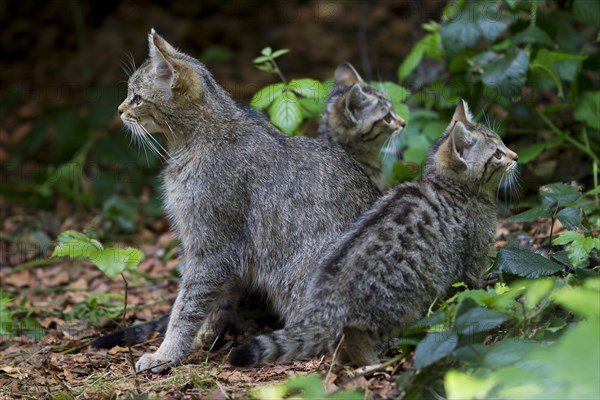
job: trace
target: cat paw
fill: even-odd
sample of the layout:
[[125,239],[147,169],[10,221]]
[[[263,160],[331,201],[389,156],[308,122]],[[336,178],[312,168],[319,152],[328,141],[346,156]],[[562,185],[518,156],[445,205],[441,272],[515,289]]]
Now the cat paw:
[[168,357],[164,357],[157,353],[147,353],[143,355],[136,363],[135,368],[138,373],[143,372],[160,373],[168,367],[176,363]]

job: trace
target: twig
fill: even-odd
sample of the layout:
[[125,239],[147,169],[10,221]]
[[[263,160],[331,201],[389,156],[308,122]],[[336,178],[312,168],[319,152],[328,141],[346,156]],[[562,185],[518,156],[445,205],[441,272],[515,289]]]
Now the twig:
[[540,111],[536,109],[534,110],[538,115],[550,129],[553,132],[557,135],[564,138],[568,142],[583,152],[587,155],[594,161],[600,165],[600,158],[585,146],[575,139],[568,134],[562,131],[551,122],[549,118]]
[[[599,183],[598,174],[598,164],[594,159],[593,161],[593,177],[594,187],[597,188]],[[591,152],[592,152],[588,136],[586,127],[584,125],[582,131],[586,148]],[[596,205],[600,207],[600,202],[598,193],[595,193],[594,196]]]
[[363,366],[364,370],[352,376],[341,382],[340,386],[338,387],[342,388],[349,383],[358,378],[372,374],[372,373],[377,372],[384,370],[389,366],[403,359],[405,356],[404,354],[400,354],[396,356],[385,362],[375,366],[370,367],[364,367]]
[[126,319],[126,315],[128,299],[128,282],[125,277],[121,271],[121,276],[124,282],[124,303],[122,319],[122,324],[121,328],[123,329],[124,333],[125,342],[127,346],[130,364],[132,368],[136,390],[136,395],[140,395],[140,384],[139,380],[135,366],[135,362],[133,352],[130,341],[128,335]]
[[333,354],[332,360],[328,371],[326,375],[325,380],[326,381],[331,373],[336,360],[338,355],[339,355],[339,351],[344,341],[345,337],[344,333],[339,341]]

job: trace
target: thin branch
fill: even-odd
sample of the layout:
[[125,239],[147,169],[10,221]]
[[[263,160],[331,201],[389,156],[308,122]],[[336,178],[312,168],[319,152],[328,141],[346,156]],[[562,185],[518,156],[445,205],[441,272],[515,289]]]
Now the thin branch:
[[127,325],[126,320],[126,315],[128,300],[128,282],[122,271],[120,275],[121,275],[124,283],[124,304],[122,317],[121,328],[124,332],[124,337],[125,341],[128,351],[128,358],[133,371],[135,387],[136,387],[136,395],[140,395],[140,384],[139,380],[135,366],[135,362],[133,352],[130,341],[128,335]]

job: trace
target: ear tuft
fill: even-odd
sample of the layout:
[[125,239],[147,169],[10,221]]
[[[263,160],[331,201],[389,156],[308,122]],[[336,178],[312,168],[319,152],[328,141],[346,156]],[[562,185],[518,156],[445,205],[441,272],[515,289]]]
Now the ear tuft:
[[337,67],[334,76],[334,80],[336,85],[340,85],[349,86],[359,83],[364,83],[364,82],[358,73],[350,63],[344,62]]
[[452,119],[454,121],[462,122],[464,124],[473,122],[473,117],[469,107],[467,103],[462,99],[460,99]]

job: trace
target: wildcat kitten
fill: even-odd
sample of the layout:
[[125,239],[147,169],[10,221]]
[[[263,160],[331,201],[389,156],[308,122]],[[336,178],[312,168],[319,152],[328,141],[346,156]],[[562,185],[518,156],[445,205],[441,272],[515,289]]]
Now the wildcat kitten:
[[164,133],[169,143],[163,179],[166,211],[181,241],[185,259],[178,295],[171,312],[164,341],[155,353],[143,355],[136,364],[137,369],[159,372],[169,364],[177,363],[192,347],[194,336],[199,332],[208,336],[218,333],[228,321],[244,288],[250,288],[262,292],[279,315],[291,315],[288,305],[296,303],[296,293],[303,293],[310,266],[309,260],[318,256],[318,250],[342,231],[379,196],[379,192],[355,161],[342,150],[309,138],[285,136],[275,129],[262,114],[236,103],[198,60],[178,51],[152,30],[149,36],[149,59],[129,78],[127,99],[119,106],[122,121],[134,134],[156,149],[159,143],[148,132]]
[[317,356],[321,352],[333,349],[343,336],[343,356],[355,364],[364,365],[379,362],[373,345],[400,333],[422,316],[434,299],[444,296],[454,282],[465,281],[476,285],[485,263],[496,228],[495,199],[497,188],[503,179],[510,179],[516,169],[517,155],[505,146],[499,136],[486,127],[472,121],[466,103],[461,101],[448,128],[432,149],[426,162],[420,182],[400,184],[375,203],[338,241],[334,249],[319,265],[294,314],[288,318],[284,329],[249,340],[235,350],[228,361],[235,366],[252,366],[265,362],[281,362]]
[[335,85],[328,98],[326,107],[322,114],[321,121],[319,128],[320,137],[330,142],[338,144],[361,163],[367,173],[382,191],[387,189],[382,174],[380,155],[383,146],[393,133],[398,133],[405,125],[405,121],[394,112],[393,105],[387,94],[365,83],[350,63],[342,63],[337,67],[334,77]]

